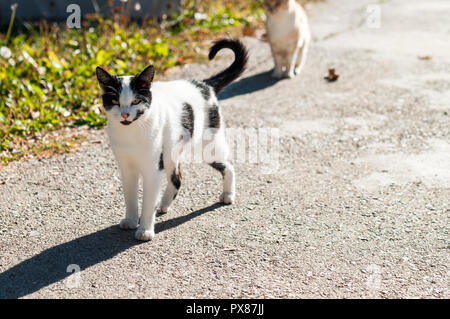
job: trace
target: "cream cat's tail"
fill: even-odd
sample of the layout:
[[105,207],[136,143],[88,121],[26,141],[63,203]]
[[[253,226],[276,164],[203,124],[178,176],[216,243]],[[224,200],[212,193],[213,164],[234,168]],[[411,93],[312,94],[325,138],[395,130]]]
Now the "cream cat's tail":
[[248,58],[248,52],[243,43],[236,39],[222,39],[214,42],[214,44],[210,50],[208,58],[211,60],[214,58],[219,51],[225,48],[231,49],[235,55],[235,60],[228,68],[214,76],[203,81],[213,88],[217,95],[222,90],[241,75],[245,69],[247,64]]

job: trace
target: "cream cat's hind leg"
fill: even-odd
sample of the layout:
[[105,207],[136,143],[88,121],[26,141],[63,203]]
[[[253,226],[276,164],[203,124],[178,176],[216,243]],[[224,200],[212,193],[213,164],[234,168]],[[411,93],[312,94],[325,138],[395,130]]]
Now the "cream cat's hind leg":
[[297,47],[295,48],[287,54],[285,59],[286,61],[286,69],[283,75],[283,77],[291,79],[295,77],[295,65],[297,58],[299,50]]
[[309,47],[310,40],[309,37],[303,42],[303,44],[299,51],[296,61],[295,66],[295,71],[294,69],[295,75],[299,75],[303,69],[303,68],[305,64]]
[[299,38],[299,30],[295,30],[290,33],[290,38],[295,39],[295,38],[299,39],[294,43],[289,45],[287,45],[286,50],[285,61],[286,69],[283,75],[283,77],[292,79],[293,78],[297,75],[296,70],[297,66],[297,62],[299,58],[302,53],[302,47],[300,47],[301,41]]

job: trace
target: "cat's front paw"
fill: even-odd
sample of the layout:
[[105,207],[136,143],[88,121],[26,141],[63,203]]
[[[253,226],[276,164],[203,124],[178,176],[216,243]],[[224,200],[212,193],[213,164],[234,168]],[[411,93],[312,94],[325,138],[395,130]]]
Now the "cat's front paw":
[[271,77],[276,79],[280,79],[283,78],[283,71],[278,69],[274,69],[272,73],[271,72]]
[[234,203],[235,199],[235,194],[233,193],[229,193],[223,192],[220,196],[220,201],[224,203],[225,204],[229,205]]
[[132,229],[136,229],[138,226],[138,221],[136,221],[130,218],[125,218],[120,221],[119,226],[120,228],[125,230]]
[[138,240],[143,241],[148,241],[152,240],[155,236],[155,234],[154,230],[149,230],[139,227],[135,234],[135,238]]
[[292,79],[295,77],[295,73],[293,72],[287,72],[283,74],[283,78]]
[[169,207],[167,206],[160,206],[157,210],[157,214],[159,215],[163,215],[168,213],[169,209]]

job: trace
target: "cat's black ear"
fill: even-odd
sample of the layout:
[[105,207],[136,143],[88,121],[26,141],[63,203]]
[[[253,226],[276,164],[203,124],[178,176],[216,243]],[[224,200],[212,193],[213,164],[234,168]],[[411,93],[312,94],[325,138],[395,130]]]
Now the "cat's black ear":
[[113,87],[113,89],[116,85],[116,81],[115,77],[111,76],[107,71],[102,68],[98,66],[96,69],[96,74],[101,88],[104,92],[109,87]]
[[151,84],[151,83],[153,80],[155,72],[154,68],[151,64],[150,66],[148,66],[139,74],[135,77],[136,81],[137,81],[140,88],[150,88]]

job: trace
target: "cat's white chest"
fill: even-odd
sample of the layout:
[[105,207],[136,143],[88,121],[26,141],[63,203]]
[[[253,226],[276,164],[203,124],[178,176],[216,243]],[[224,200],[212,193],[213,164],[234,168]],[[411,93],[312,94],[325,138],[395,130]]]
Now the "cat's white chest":
[[108,127],[107,131],[111,147],[115,156],[120,163],[127,162],[137,167],[142,171],[152,160],[155,157],[154,150],[160,148],[160,145],[154,145],[158,143],[158,130],[139,126],[134,123],[128,127]]
[[274,14],[269,14],[267,18],[267,29],[270,34],[275,35],[281,35],[288,32],[295,26],[296,18],[294,10],[286,10],[280,9]]
[[131,148],[137,148],[141,145],[144,145],[150,142],[149,135],[152,135],[146,130],[142,129],[134,123],[128,127],[115,127],[107,126],[107,132],[112,148],[124,148],[126,149]]

